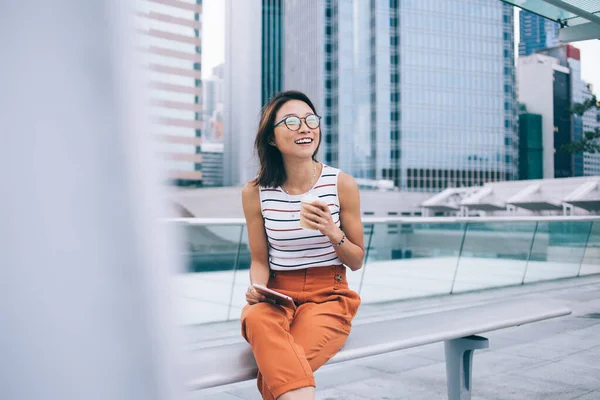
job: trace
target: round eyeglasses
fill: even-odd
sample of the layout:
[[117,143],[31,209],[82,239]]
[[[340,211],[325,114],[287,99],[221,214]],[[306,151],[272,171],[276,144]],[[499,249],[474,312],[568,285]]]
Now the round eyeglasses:
[[303,119],[310,130],[311,129],[317,129],[320,125],[320,121],[321,117],[315,114],[311,114],[306,116],[307,117],[302,118],[295,116],[289,116],[280,121],[274,125],[274,128],[278,126],[283,123],[284,123],[289,130],[296,131],[300,129]]

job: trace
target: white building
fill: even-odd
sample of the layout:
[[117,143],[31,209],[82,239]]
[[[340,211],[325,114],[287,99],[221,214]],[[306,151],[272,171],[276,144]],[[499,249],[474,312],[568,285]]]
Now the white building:
[[559,59],[541,54],[535,54],[518,58],[517,77],[518,96],[519,102],[525,104],[528,112],[542,115],[543,159],[543,177],[546,179],[551,179],[555,177],[554,157],[555,151],[554,140],[555,128],[554,119],[554,90],[553,81],[556,73],[569,74],[570,72],[568,68],[560,65]]
[[244,184],[256,176],[258,165],[253,153],[253,146],[259,119],[259,112],[262,105],[262,74],[263,40],[262,29],[263,23],[262,0],[227,0],[226,4],[225,33],[226,38],[224,82],[225,91],[223,117],[224,125],[226,130],[224,140],[224,185],[228,186]]
[[159,150],[166,159],[165,164],[171,180],[178,185],[200,185],[202,181],[202,174],[201,170],[202,156],[198,150],[202,142],[202,93],[201,70],[201,24],[202,6],[195,1],[164,2],[143,0],[138,0],[134,3],[136,8],[135,25],[140,33],[139,38],[142,63],[146,67],[150,86],[151,116],[153,124],[149,133],[155,135],[161,142]]

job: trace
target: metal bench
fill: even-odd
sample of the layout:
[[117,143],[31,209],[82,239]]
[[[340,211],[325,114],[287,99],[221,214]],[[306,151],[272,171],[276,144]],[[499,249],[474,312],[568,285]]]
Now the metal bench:
[[[487,348],[490,344],[487,338],[475,335],[487,332],[567,315],[572,311],[566,307],[556,303],[525,300],[512,300],[497,303],[478,305],[426,314],[405,317],[356,325],[342,350],[327,363],[329,364],[343,362],[443,341],[445,345],[446,368],[448,395],[449,400],[471,399],[472,358],[474,350]],[[246,342],[231,344],[201,349],[193,357],[200,360],[193,368],[195,378],[189,383],[191,389],[198,390],[252,379],[256,377],[257,369],[251,349]]]

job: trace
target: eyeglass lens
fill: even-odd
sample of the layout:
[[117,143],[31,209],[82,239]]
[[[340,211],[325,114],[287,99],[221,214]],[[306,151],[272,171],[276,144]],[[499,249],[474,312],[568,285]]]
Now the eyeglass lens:
[[[301,119],[297,117],[292,117],[285,118],[285,123],[287,127],[291,130],[296,130],[300,129],[301,123]],[[311,129],[316,129],[319,125],[319,117],[315,115],[310,115],[305,118],[306,125]]]

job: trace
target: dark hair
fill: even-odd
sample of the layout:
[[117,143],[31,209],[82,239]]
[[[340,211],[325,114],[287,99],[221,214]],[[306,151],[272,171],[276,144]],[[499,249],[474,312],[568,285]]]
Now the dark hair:
[[[282,154],[277,147],[271,144],[274,142],[274,130],[275,118],[278,111],[285,103],[291,100],[298,100],[304,102],[312,109],[313,113],[317,114],[314,106],[310,99],[303,93],[299,91],[290,90],[275,94],[261,109],[261,115],[258,129],[255,141],[255,150],[258,156],[260,165],[255,184],[264,187],[277,187],[282,185],[287,178],[283,162]],[[316,155],[319,149],[322,135],[319,135],[319,142],[312,158],[316,162]]]

